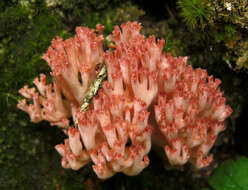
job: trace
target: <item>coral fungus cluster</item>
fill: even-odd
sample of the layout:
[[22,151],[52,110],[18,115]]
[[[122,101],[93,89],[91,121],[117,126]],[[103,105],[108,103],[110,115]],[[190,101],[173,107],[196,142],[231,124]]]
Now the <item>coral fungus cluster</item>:
[[[43,57],[48,63],[52,70],[51,75],[54,80],[52,84],[47,84],[45,75],[41,75],[33,81],[38,90],[25,86],[19,91],[26,99],[33,99],[33,104],[28,105],[25,99],[19,101],[18,107],[28,113],[33,122],[45,120],[61,128],[69,136],[63,143],[55,147],[62,157],[61,165],[65,168],[79,169],[89,162],[93,162],[93,169],[99,178],[105,179],[111,177],[117,172],[122,172],[128,175],[138,175],[149,163],[148,154],[151,148],[152,142],[164,147],[169,163],[173,165],[182,165],[189,161],[197,168],[207,167],[213,158],[209,152],[215,141],[219,132],[225,130],[224,121],[232,112],[231,108],[226,105],[219,88],[220,80],[207,75],[207,71],[200,69],[194,70],[191,66],[187,66],[187,58],[183,57],[177,58],[163,52],[164,40],[156,41],[154,36],[146,38],[140,33],[141,25],[136,22],[123,24],[120,29],[117,25],[109,37],[114,45],[104,52],[103,45],[102,25],[97,25],[96,30],[81,27],[77,27],[75,37],[64,41],[59,38],[54,39],[51,46]],[[107,69],[107,79],[102,83],[102,87],[94,97],[87,110],[79,110],[84,102],[91,85],[99,73],[98,64],[105,64]],[[70,125],[69,119],[73,117],[74,125]]]

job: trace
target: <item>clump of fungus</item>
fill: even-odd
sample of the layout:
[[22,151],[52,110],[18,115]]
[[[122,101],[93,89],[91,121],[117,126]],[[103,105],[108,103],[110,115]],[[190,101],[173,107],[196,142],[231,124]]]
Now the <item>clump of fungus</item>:
[[[24,86],[19,92],[25,99],[19,101],[17,106],[30,115],[31,121],[36,122],[47,120],[52,125],[58,126],[68,135],[63,144],[56,145],[56,149],[62,157],[62,167],[77,170],[89,162],[93,162],[93,169],[99,178],[104,179],[111,177],[117,172],[122,172],[128,175],[138,175],[149,163],[148,154],[153,143],[163,146],[170,165],[183,165],[189,161],[197,168],[207,167],[213,158],[208,154],[219,133],[225,129],[224,121],[232,112],[231,108],[225,104],[225,99],[219,88],[220,80],[207,75],[206,71],[202,69],[194,69],[186,65],[187,57],[173,57],[169,54],[162,51],[165,43],[164,39],[156,41],[154,35],[146,38],[140,33],[141,25],[136,22],[128,22],[118,27],[117,25],[109,37],[113,43],[110,50],[103,51],[103,26],[97,25],[95,30],[84,27],[77,27],[75,37],[64,41],[60,38],[55,38],[43,57],[48,63],[52,70],[51,75],[54,80],[51,84],[46,84],[46,77],[43,73],[33,81],[38,90]],[[33,104],[27,104],[27,99],[33,99]],[[69,121],[73,117],[74,125],[70,126]],[[150,115],[155,115],[155,120],[149,119]],[[99,70],[98,65],[103,65],[103,70]],[[99,86],[103,87],[97,92]]]

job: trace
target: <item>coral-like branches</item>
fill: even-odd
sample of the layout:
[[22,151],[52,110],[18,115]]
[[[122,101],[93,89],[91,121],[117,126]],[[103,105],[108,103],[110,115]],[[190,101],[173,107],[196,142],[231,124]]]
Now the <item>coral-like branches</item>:
[[[56,38],[43,57],[48,63],[52,70],[51,75],[54,80],[52,84],[46,84],[46,77],[42,74],[33,81],[39,92],[34,88],[29,88],[25,86],[18,92],[27,98],[18,102],[18,107],[29,114],[32,121],[37,122],[44,120],[49,121],[51,125],[56,125],[63,128],[68,137],[63,143],[55,147],[62,157],[61,164],[65,168],[79,169],[89,162],[93,161],[93,169],[99,178],[104,179],[109,178],[117,172],[122,172],[128,175],[138,175],[149,163],[148,155],[153,140],[160,143],[164,148],[169,161],[173,165],[182,165],[189,161],[197,168],[206,167],[211,161],[213,156],[208,154],[216,139],[218,134],[225,129],[224,121],[232,112],[231,108],[225,105],[225,99],[219,89],[220,80],[207,75],[207,71],[200,69],[195,70],[190,66],[186,66],[187,58],[183,57],[176,58],[162,52],[165,40],[155,40],[154,36],[146,38],[140,33],[141,25],[136,22],[127,22],[120,27],[116,26],[110,38],[113,43],[110,50],[104,52],[102,45],[103,37],[101,33],[104,27],[98,24],[95,31],[84,27],[77,27],[76,36],[64,41],[60,38]],[[69,120],[72,116],[75,126],[69,126]],[[99,64],[104,66],[100,73],[97,68]],[[150,115],[155,115],[156,122],[149,118]],[[152,139],[152,131],[155,131],[156,139]],[[33,100],[33,104],[27,104],[27,99]],[[107,74],[107,80],[102,81]],[[96,94],[101,85],[102,89]]]
[[[59,83],[63,84],[62,89],[65,96],[69,101],[75,104],[82,104],[86,93],[90,85],[96,77],[96,70],[95,72],[96,65],[102,62],[103,50],[102,44],[103,36],[101,35],[96,35],[95,31],[89,29],[85,27],[76,27],[76,34],[75,38],[71,38],[64,41],[60,38],[53,39],[51,46],[43,56],[43,57],[48,63],[52,70],[51,74]],[[82,81],[78,80],[80,76]]]
[[225,105],[225,98],[222,97],[223,94],[218,87],[221,81],[217,79],[214,80],[212,76],[207,76],[207,71],[200,69],[193,70],[192,66],[186,66],[186,58],[173,58],[168,55],[164,55],[167,63],[167,68],[161,71],[161,75],[160,76],[163,80],[158,97],[158,102],[155,106],[155,115],[160,129],[166,140],[165,151],[169,161],[173,165],[182,165],[189,161],[197,168],[205,167],[212,161],[212,155],[208,155],[210,149],[213,145],[219,132],[223,131],[225,129],[223,121],[230,115],[232,111],[230,107]]
[[34,79],[34,83],[39,91],[40,93],[36,92],[35,88],[29,88],[26,86],[18,91],[19,93],[28,99],[32,99],[34,103],[28,105],[26,99],[20,100],[17,105],[19,109],[21,109],[29,114],[32,121],[36,123],[42,120],[46,120],[50,122],[51,125],[56,125],[60,127],[65,128],[69,127],[69,121],[68,119],[71,115],[70,105],[68,101],[63,100],[61,92],[61,86],[57,82],[53,82],[53,84],[46,84],[46,77],[44,74],[40,74],[40,80],[37,78]]

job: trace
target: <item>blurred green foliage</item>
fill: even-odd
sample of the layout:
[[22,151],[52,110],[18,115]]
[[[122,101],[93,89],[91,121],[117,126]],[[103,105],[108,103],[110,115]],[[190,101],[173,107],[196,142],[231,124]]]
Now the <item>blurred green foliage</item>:
[[214,190],[248,190],[248,179],[247,181],[248,173],[248,158],[244,157],[238,157],[237,159],[233,160],[229,160],[220,165],[209,179],[209,183]]

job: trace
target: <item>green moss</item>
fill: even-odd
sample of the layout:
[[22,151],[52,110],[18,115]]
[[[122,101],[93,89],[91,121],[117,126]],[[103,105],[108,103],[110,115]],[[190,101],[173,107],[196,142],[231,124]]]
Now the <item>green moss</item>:
[[215,0],[211,1],[205,0],[196,0],[192,1],[186,0],[179,0],[178,4],[181,11],[180,14],[188,27],[197,31],[200,27],[205,32],[196,34],[198,36],[202,38],[207,38],[208,40],[213,42],[211,47],[222,53],[222,60],[225,61],[230,68],[235,70],[240,69],[246,69],[248,64],[247,53],[247,47],[244,43],[248,41],[247,35],[248,23],[247,25],[248,17],[248,13],[247,9],[248,3],[246,0],[239,0],[223,1]]
[[[48,174],[40,172],[41,163],[48,161],[45,165],[48,168],[54,167],[50,159],[43,156],[44,151],[48,150],[52,151],[54,145],[47,145],[50,143],[54,144],[54,141],[48,136],[39,132],[42,126],[49,125],[46,123],[36,127],[29,123],[29,119],[26,114],[21,113],[16,107],[18,96],[18,89],[25,83],[31,84],[32,79],[40,72],[49,72],[48,66],[41,58],[42,53],[45,52],[51,41],[57,35],[63,36],[67,33],[63,30],[63,25],[60,20],[47,9],[42,2],[37,1],[25,7],[20,4],[12,4],[4,9],[0,14],[0,25],[2,26],[0,30],[0,38],[2,39],[0,43],[0,100],[0,107],[1,113],[0,124],[0,153],[0,165],[1,169],[0,176],[0,189],[30,189],[31,186],[37,189],[39,185],[36,181],[37,176],[44,176]],[[49,184],[51,190],[54,185],[50,179],[38,177],[41,184]],[[47,142],[42,141],[45,138]],[[56,158],[56,154],[52,155]]]
[[248,18],[248,9],[247,11],[248,2],[245,0],[239,0],[223,1],[213,0],[212,2],[211,0],[210,6],[214,7],[214,14],[211,15],[212,18],[210,19],[213,21],[219,20],[223,20],[224,22],[231,23],[235,24],[247,30],[248,28],[247,22]]
[[115,25],[119,25],[125,22],[130,21],[137,21],[143,14],[144,16],[144,11],[141,10],[137,8],[138,7],[133,5],[129,2],[125,3],[124,3],[117,7],[113,8],[108,8],[102,12],[95,12],[91,14],[86,15],[83,17],[83,23],[87,26],[91,28],[95,28],[96,24],[100,23],[105,26],[104,30],[104,34],[110,34],[114,28]]

